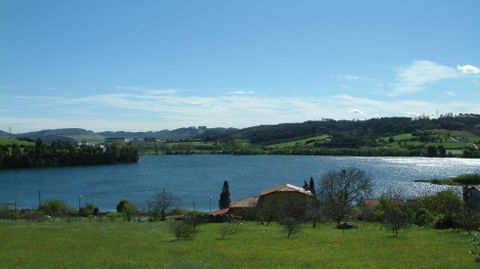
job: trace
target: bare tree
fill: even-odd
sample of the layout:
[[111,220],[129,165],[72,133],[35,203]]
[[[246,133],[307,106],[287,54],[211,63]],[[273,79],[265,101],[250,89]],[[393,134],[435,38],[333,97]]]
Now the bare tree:
[[279,204],[276,218],[281,226],[282,225],[287,233],[287,237],[290,238],[294,234],[300,231],[303,222],[307,220],[306,217],[307,217],[306,213],[309,208],[313,203],[313,199],[310,199],[310,197],[297,196],[294,196],[283,199]]
[[285,230],[287,233],[287,238],[289,238],[300,230],[302,223],[295,219],[290,217],[288,217],[286,218],[281,220],[280,223],[285,229]]
[[263,201],[256,207],[255,212],[257,218],[263,226],[264,223],[267,227],[268,226],[270,222],[274,221],[277,216],[278,206],[277,202],[273,200],[266,200],[268,201]]
[[154,219],[165,220],[168,213],[174,209],[178,208],[181,204],[181,200],[170,193],[164,190],[155,194],[152,198],[147,201],[147,205],[148,211]]
[[339,224],[348,214],[353,203],[360,201],[360,199],[371,193],[373,186],[372,177],[363,170],[356,168],[346,168],[339,171],[330,171],[323,175],[320,180],[319,197],[323,205],[326,209],[329,215]]

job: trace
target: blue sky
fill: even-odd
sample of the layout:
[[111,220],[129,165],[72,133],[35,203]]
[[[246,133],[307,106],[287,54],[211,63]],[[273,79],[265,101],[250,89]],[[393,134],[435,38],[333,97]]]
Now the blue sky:
[[480,1],[183,1],[32,1],[0,0],[0,129],[21,132],[50,128],[78,127],[95,130],[156,130],[198,125],[235,127],[330,118],[339,119],[361,119],[384,116],[434,115],[438,113],[480,112]]

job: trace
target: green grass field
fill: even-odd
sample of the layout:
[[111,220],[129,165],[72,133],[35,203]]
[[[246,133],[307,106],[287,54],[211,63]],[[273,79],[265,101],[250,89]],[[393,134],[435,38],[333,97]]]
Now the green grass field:
[[326,139],[330,138],[330,136],[325,134],[323,135],[322,135],[311,137],[305,139],[301,139],[287,142],[283,143],[274,144],[267,147],[274,149],[281,148],[291,148],[296,146],[300,147],[304,147],[313,146],[313,144],[317,143],[321,143],[325,142]]
[[20,145],[27,146],[34,146],[35,144],[36,143],[21,140],[5,138],[0,138],[0,145],[5,145],[10,146],[15,144],[18,146],[22,146]]
[[394,237],[379,224],[360,223],[360,229],[342,232],[333,228],[334,224],[325,224],[316,229],[307,224],[294,238],[289,239],[278,225],[263,226],[255,223],[240,224],[237,233],[222,239],[219,233],[220,224],[208,224],[199,226],[197,234],[190,240],[175,240],[168,230],[166,223],[151,223],[105,222],[99,224],[87,221],[64,223],[12,221],[0,221],[0,268],[163,268],[476,268],[473,259],[468,253],[470,237],[464,232],[444,231],[414,227],[406,230],[401,230],[399,237]]

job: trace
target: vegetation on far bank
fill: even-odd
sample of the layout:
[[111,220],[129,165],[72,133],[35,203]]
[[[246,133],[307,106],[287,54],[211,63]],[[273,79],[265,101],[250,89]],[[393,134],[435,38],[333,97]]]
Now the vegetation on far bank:
[[101,164],[133,163],[138,161],[138,151],[134,148],[125,144],[113,144],[105,146],[83,145],[75,145],[65,141],[54,141],[48,144],[39,139],[35,141],[28,139],[19,140],[5,139],[0,141],[0,169],[9,168],[35,168],[55,166],[95,165]]
[[[376,118],[364,120],[339,120],[325,119],[300,123],[291,123],[255,126],[241,129],[229,128],[217,128],[197,127],[181,128],[170,131],[166,130],[154,132],[103,132],[97,133],[78,128],[47,130],[22,134],[6,134],[13,138],[28,137],[35,139],[39,138],[49,143],[56,140],[92,143],[101,143],[105,137],[126,138],[142,154],[285,154],[310,155],[390,156],[464,157],[469,158],[480,158],[480,114],[445,114],[437,118],[419,117],[415,118],[401,117]],[[12,139],[5,141],[0,140],[0,144],[11,143]]]
[[480,144],[480,137],[464,131],[431,130],[429,131],[419,131],[388,136],[367,138],[360,135],[332,135],[326,134],[271,144],[263,144],[253,143],[247,139],[237,138],[210,140],[188,139],[190,140],[168,141],[145,140],[131,141],[132,145],[138,149],[140,154],[269,154],[310,155],[368,156],[415,156],[438,157],[455,157],[478,158],[480,154],[477,144]]
[[239,130],[231,130],[227,132],[211,132],[207,129],[203,132],[187,139],[175,140],[158,140],[152,137],[132,142],[142,154],[285,154],[308,155],[340,155],[363,156],[417,156],[440,157],[457,157],[476,158],[480,157],[480,115],[472,114],[463,114],[457,115],[447,114],[435,119],[420,117],[415,119],[398,117],[363,120],[334,120],[326,119],[318,121],[309,121],[301,123],[255,126]]
[[413,182],[432,183],[430,184],[441,185],[459,186],[470,185],[480,185],[480,174],[470,173],[472,174],[466,174],[451,178],[441,179],[416,180]]

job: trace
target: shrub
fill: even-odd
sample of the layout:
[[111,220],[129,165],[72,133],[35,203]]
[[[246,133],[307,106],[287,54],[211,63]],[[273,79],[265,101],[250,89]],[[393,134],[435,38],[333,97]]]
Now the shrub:
[[81,208],[80,209],[79,214],[80,212],[80,215],[85,217],[93,215],[99,215],[99,209],[92,204],[90,203],[88,203],[85,207]]
[[114,212],[109,212],[105,217],[111,221],[112,222],[113,222],[117,219],[121,219],[123,216],[123,214],[122,213]]
[[169,224],[169,228],[176,238],[177,239],[190,239],[192,238],[194,233],[194,226],[184,221],[171,221]]
[[405,228],[409,226],[411,222],[410,213],[407,207],[396,204],[392,199],[383,196],[380,200],[380,206],[383,211],[383,222],[387,228],[391,229],[394,234],[398,236],[398,232],[401,228]]
[[286,217],[280,221],[280,223],[284,228],[287,233],[287,238],[288,238],[292,237],[290,236],[300,231],[301,227],[301,222],[291,217]]
[[38,221],[42,220],[43,215],[42,212],[35,210],[22,210],[20,213],[21,218],[25,219],[26,220],[34,220]]
[[475,233],[472,238],[471,240],[471,244],[472,244],[470,251],[468,252],[475,257],[474,258],[475,263],[480,264],[480,235],[479,233]]
[[473,174],[467,174],[461,175],[453,179],[454,182],[465,185],[476,185],[480,184],[480,174],[476,174],[472,173]]
[[54,216],[54,217],[70,215],[74,214],[75,210],[67,205],[64,201],[55,199],[46,202],[39,207],[39,211],[46,215]]
[[12,217],[13,214],[7,209],[0,208],[0,219],[7,219],[11,217]]
[[414,223],[419,226],[426,227],[432,224],[434,220],[434,216],[428,209],[424,208],[420,208],[415,214],[415,218]]
[[227,236],[229,236],[237,233],[238,231],[238,225],[234,223],[226,223],[219,225],[219,230],[218,230],[221,237],[224,238]]
[[432,213],[442,214],[444,215],[455,214],[458,212],[462,212],[464,208],[464,203],[460,196],[456,193],[452,191],[443,191],[438,193],[433,196],[429,196],[419,199],[419,206],[423,207]]
[[209,218],[209,215],[207,214],[202,213],[194,211],[188,211],[185,217],[185,221],[191,225],[192,225],[194,230],[196,230],[196,227],[201,224],[207,222]]
[[116,208],[118,213],[122,213],[125,218],[129,221],[130,221],[133,216],[137,213],[137,209],[134,204],[131,203],[126,200],[122,200],[118,203]]
[[433,228],[438,229],[454,229],[460,228],[461,225],[460,224],[457,220],[461,218],[459,216],[447,215],[439,214],[435,219],[434,221]]

